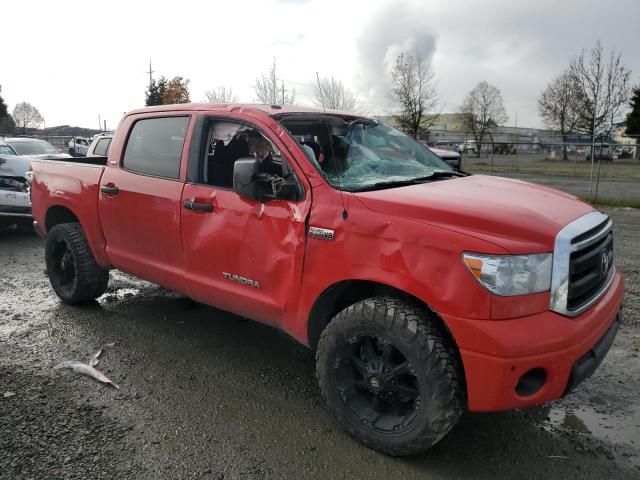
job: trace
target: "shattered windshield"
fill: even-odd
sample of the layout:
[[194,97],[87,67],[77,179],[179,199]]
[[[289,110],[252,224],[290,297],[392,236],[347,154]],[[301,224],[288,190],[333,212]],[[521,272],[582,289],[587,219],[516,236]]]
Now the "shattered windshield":
[[349,121],[339,117],[323,116],[312,120],[299,117],[283,120],[282,124],[288,129],[299,142],[305,152],[331,185],[337,188],[349,191],[365,190],[369,188],[390,187],[426,180],[439,172],[452,172],[451,167],[430,151],[403,133],[387,125],[373,120],[361,118]]

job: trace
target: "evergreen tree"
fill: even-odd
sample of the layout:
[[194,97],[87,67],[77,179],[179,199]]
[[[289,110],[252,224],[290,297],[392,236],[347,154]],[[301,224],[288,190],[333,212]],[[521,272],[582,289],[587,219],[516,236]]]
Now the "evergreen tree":
[[146,106],[161,105],[164,103],[164,98],[167,85],[167,81],[163,75],[157,82],[154,79],[151,84],[146,91]]
[[634,88],[630,102],[630,106],[632,110],[627,114],[626,121],[626,135],[640,135],[640,85]]
[[[7,106],[4,101],[4,100],[0,94],[0,120],[0,121],[4,119],[8,114],[8,111]],[[0,87],[0,92],[1,94],[1,85]]]
[[[8,112],[8,108],[0,94],[0,133],[12,133],[14,125],[13,120],[11,116]],[[1,85],[0,87],[0,93],[1,91]]]

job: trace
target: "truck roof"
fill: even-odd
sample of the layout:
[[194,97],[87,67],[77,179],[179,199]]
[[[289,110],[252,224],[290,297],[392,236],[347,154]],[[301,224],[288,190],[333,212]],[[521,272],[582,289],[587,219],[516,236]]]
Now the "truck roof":
[[289,105],[251,104],[237,104],[185,103],[183,104],[176,104],[153,106],[134,110],[127,113],[126,116],[150,112],[175,111],[219,111],[223,112],[242,111],[249,114],[258,115],[278,116],[290,114],[318,114],[320,115],[329,113],[352,117],[359,117],[352,113],[318,108]]

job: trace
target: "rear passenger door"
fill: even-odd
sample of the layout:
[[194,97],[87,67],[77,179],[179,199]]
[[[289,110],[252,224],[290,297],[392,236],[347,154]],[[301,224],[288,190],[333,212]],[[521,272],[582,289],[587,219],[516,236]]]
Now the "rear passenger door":
[[157,117],[127,118],[121,128],[128,128],[129,134],[123,145],[113,145],[107,167],[101,181],[99,200],[99,215],[106,241],[106,252],[112,264],[121,270],[177,291],[184,291],[182,277],[184,266],[180,232],[181,198],[185,175],[181,171],[181,159],[188,146],[186,141],[190,120],[189,114]]

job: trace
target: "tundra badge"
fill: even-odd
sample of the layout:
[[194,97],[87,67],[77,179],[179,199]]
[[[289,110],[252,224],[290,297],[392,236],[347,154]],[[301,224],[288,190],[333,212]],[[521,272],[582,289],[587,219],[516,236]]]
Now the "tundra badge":
[[260,288],[260,284],[256,281],[234,274],[226,273],[228,272],[223,272],[224,279],[237,282],[242,284],[256,288]]
[[334,240],[335,235],[334,230],[326,229],[318,227],[309,227],[309,237],[323,240],[327,240],[329,241]]

